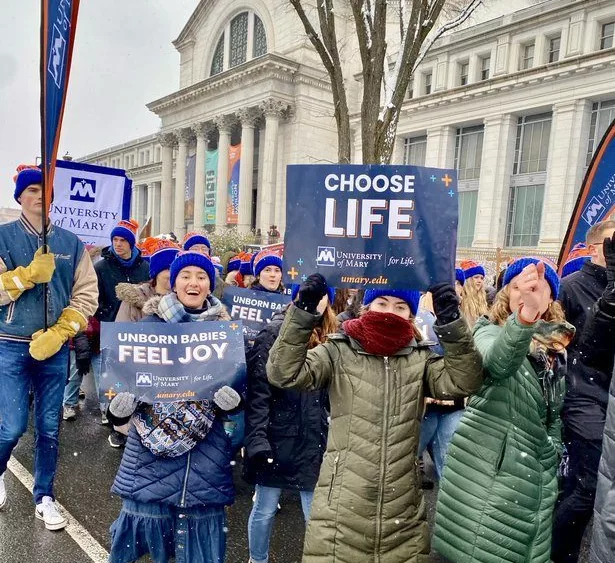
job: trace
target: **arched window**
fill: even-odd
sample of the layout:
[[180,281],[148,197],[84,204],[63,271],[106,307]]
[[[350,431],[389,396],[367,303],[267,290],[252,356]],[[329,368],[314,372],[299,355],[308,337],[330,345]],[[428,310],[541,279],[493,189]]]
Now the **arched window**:
[[216,46],[212,59],[210,74],[212,76],[242,64],[247,61],[267,53],[267,40],[264,25],[260,18],[253,12],[246,11],[235,16],[226,26]]

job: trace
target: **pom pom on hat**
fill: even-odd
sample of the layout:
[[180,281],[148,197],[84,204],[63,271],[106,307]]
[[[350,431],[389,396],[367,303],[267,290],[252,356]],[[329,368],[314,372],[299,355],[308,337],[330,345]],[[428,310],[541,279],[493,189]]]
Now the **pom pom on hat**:
[[531,264],[537,264],[542,261],[545,265],[545,278],[551,288],[552,297],[555,301],[558,298],[560,285],[560,279],[557,273],[557,267],[548,259],[536,257],[520,257],[513,261],[507,268],[504,275],[502,287],[503,287],[509,284],[511,280],[522,272],[524,268]]
[[213,263],[209,257],[201,253],[193,251],[180,251],[176,256],[170,266],[170,280],[171,288],[174,288],[177,276],[184,267],[194,266],[203,269],[208,275],[210,283],[210,291],[213,292],[215,288],[216,270]]
[[116,227],[111,231],[110,237],[112,242],[114,237],[121,237],[128,241],[132,249],[136,245],[136,240],[139,224],[133,219],[120,221]]
[[150,256],[149,260],[150,264],[150,278],[155,279],[158,274],[165,270],[170,269],[171,264],[181,249],[178,245],[169,240],[157,239],[156,242],[149,245]]
[[197,244],[205,244],[211,252],[211,245],[209,239],[205,235],[205,234],[199,231],[191,231],[186,234],[183,240],[183,250],[189,250],[193,246]]
[[562,278],[575,272],[580,270],[585,262],[591,259],[591,256],[587,247],[584,243],[577,243],[571,250],[567,257],[562,270]]
[[415,290],[402,290],[386,289],[382,290],[378,289],[369,289],[364,292],[363,305],[367,306],[368,305],[377,298],[383,296],[389,296],[401,299],[407,302],[413,315],[416,315],[418,308],[420,297],[421,295],[419,291]]
[[[335,298],[336,288],[332,287],[327,284],[327,294],[330,306],[331,304],[332,306]],[[295,301],[300,289],[300,284],[291,284],[291,301]]]
[[254,275],[258,277],[263,269],[269,266],[275,266],[282,270],[283,268],[283,264],[281,256],[277,253],[267,250],[263,250],[256,254],[253,260],[253,267]]
[[481,275],[485,278],[486,274],[484,267],[478,263],[472,260],[463,260],[460,265],[464,273],[466,280],[476,275]]
[[460,268],[456,268],[455,271],[455,279],[463,286],[465,283],[466,277],[464,271]]
[[210,257],[214,266],[220,275],[222,275],[224,270],[224,268],[219,257],[215,256],[211,257]]
[[43,179],[42,172],[39,167],[31,165],[20,165],[17,169],[18,174],[14,177],[15,185],[14,198],[17,203],[20,203],[18,199],[26,188],[31,185],[40,184],[42,185]]

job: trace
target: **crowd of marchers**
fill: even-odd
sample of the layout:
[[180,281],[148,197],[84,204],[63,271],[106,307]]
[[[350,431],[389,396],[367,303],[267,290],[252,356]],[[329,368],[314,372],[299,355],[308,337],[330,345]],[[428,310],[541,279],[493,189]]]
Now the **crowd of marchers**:
[[[298,491],[306,522],[303,563],[408,563],[429,561],[431,549],[454,563],[570,563],[578,561],[583,535],[593,515],[590,560],[599,563],[615,562],[615,297],[615,220],[609,219],[590,227],[585,243],[575,246],[560,270],[547,259],[525,255],[510,261],[490,286],[483,265],[467,259],[456,270],[455,285],[444,279],[423,293],[409,289],[335,290],[317,273],[292,288],[284,288],[282,256],[267,247],[253,254],[242,252],[224,262],[217,258],[205,231],[191,231],[179,242],[172,234],[138,240],[138,224],[126,219],[113,228],[107,248],[87,250],[73,233],[49,223],[43,247],[41,170],[27,167],[16,176],[14,195],[22,210],[19,220],[0,226],[0,355],[4,368],[0,377],[0,510],[9,502],[3,478],[12,450],[26,430],[32,403],[35,435],[34,490],[35,515],[48,530],[62,530],[69,522],[54,500],[53,484],[57,466],[60,420],[78,421],[82,379],[91,372],[100,398],[101,365],[100,322],[169,323],[208,322],[231,319],[220,298],[229,285],[267,293],[293,292],[291,300],[245,348],[248,379],[245,394],[223,384],[210,399],[147,404],[126,391],[100,404],[101,423],[109,427],[108,445],[125,449],[111,491],[122,499],[122,509],[110,529],[110,563],[133,563],[148,555],[157,563],[221,563],[226,559],[226,507],[234,503],[233,460],[242,459],[243,478],[254,487],[246,561],[265,563],[282,490]],[[434,531],[427,526],[421,457],[431,456],[439,486]]]

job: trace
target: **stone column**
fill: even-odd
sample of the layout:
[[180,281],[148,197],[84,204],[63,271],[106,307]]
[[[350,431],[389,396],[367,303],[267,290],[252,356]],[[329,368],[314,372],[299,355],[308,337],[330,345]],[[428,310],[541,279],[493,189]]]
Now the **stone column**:
[[456,128],[451,126],[445,126],[441,127],[436,127],[427,129],[427,136],[426,157],[425,166],[429,167],[450,168],[454,167],[454,156]]
[[508,114],[485,118],[484,123],[484,138],[478,196],[479,203],[477,213],[473,246],[479,248],[491,248],[504,246],[507,208],[508,204],[516,135],[517,117]]
[[242,125],[241,135],[241,156],[239,190],[239,214],[238,227],[241,232],[249,232],[252,227],[251,221],[252,217],[253,193],[254,144],[254,130],[256,123],[260,116],[260,112],[253,108],[243,108],[237,112]]
[[591,100],[572,100],[554,105],[545,186],[544,211],[542,217],[541,232],[539,247],[550,250],[559,249],[572,212],[576,196],[585,172],[585,162],[591,115]]
[[274,217],[274,205],[280,204],[276,200],[277,151],[278,145],[279,122],[283,112],[287,106],[278,100],[270,99],[263,102],[260,106],[265,116],[265,129],[264,140],[261,145],[261,149],[263,153],[262,189],[259,195],[260,203],[259,207],[261,215],[259,220],[263,234],[268,231]]
[[178,152],[176,162],[174,212],[173,231],[179,240],[183,237],[186,231],[185,225],[186,219],[184,215],[185,205],[186,169],[186,164],[188,147],[192,139],[192,133],[190,129],[180,129],[176,132],[178,140]]
[[155,183],[151,181],[147,188],[147,204],[146,217],[150,217],[151,229],[151,234],[154,235],[159,234],[155,229],[154,201],[155,191]]
[[231,128],[235,120],[232,115],[222,115],[215,118],[214,121],[219,131],[218,152],[218,164],[216,206],[216,227],[222,227],[226,226],[226,217],[228,193],[228,183],[229,179],[228,174],[228,157],[231,134]]
[[259,145],[258,174],[257,199],[256,218],[255,229],[261,229],[261,233],[265,236],[268,228],[261,224],[261,210],[262,200],[261,193],[262,195],[264,154],[265,124],[264,119],[259,120]]
[[160,234],[161,232],[160,222],[161,214],[161,182],[154,182],[154,191],[153,210],[152,214],[153,220],[152,232],[156,234]]
[[172,221],[171,208],[173,181],[173,149],[176,143],[175,135],[171,133],[158,134],[158,139],[162,149],[161,153],[162,165],[161,200],[167,202],[160,210],[160,221],[159,228],[161,233],[169,233],[172,229]]
[[205,221],[204,212],[206,155],[208,147],[208,135],[214,129],[210,123],[197,123],[191,127],[196,136],[196,154],[195,177],[194,209],[193,226],[198,229],[204,227]]

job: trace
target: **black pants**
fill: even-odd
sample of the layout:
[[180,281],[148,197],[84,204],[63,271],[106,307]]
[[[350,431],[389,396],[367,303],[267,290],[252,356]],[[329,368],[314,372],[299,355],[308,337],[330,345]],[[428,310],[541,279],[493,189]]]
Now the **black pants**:
[[551,557],[554,563],[577,563],[582,540],[587,525],[592,517],[597,483],[597,476],[602,447],[602,440],[589,440],[568,429],[564,431],[564,437],[569,457],[569,475],[563,479],[563,485],[554,514],[552,549]]

